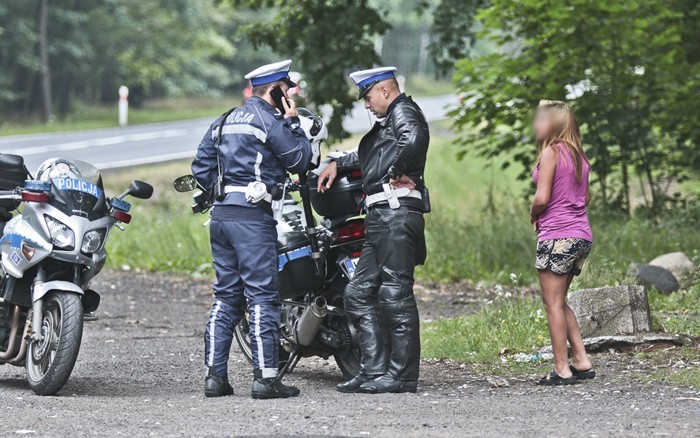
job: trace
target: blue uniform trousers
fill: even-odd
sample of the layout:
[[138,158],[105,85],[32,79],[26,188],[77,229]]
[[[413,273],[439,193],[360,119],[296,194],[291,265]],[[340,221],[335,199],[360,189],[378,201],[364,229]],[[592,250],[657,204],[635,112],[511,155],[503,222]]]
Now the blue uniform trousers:
[[205,330],[205,364],[218,376],[227,376],[227,366],[234,328],[245,315],[246,307],[249,314],[250,336],[254,370],[262,377],[275,377],[278,370],[280,303],[278,288],[278,261],[276,247],[277,234],[274,219],[261,208],[228,205],[214,207],[210,228],[210,240],[217,281],[214,286],[215,298]]

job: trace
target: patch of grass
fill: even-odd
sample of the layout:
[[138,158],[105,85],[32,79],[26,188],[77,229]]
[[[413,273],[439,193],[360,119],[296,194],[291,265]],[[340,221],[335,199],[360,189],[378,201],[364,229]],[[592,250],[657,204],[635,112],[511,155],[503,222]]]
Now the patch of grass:
[[[497,365],[502,364],[502,357],[520,353],[531,354],[550,343],[545,311],[540,299],[529,297],[515,297],[507,299],[500,298],[489,304],[484,305],[477,313],[459,318],[443,319],[423,324],[422,339],[423,356],[427,358],[450,359],[470,364],[489,365],[489,372],[499,374]],[[656,330],[695,336],[700,336],[700,309],[697,304],[700,299],[700,283],[695,283],[691,288],[665,296],[653,291],[649,292],[649,302]],[[507,374],[529,374],[544,369],[540,366],[550,361],[538,361],[519,363],[509,360],[503,365]],[[680,385],[700,387],[700,375],[697,370],[686,369],[668,374],[669,381]],[[685,348],[679,360],[697,361],[697,349]],[[661,363],[668,362],[668,357],[658,352],[638,354]]]
[[649,381],[659,381],[669,385],[689,387],[700,391],[700,367],[698,367],[698,352],[697,348],[689,347],[685,346],[678,353],[670,352],[657,352],[650,354],[649,359],[655,362],[657,369],[648,375],[644,380]]
[[109,256],[107,263],[109,267],[118,268],[125,266],[153,271],[184,273],[191,275],[213,275],[209,242],[209,228],[202,225],[209,216],[190,213],[191,193],[176,193],[172,187],[172,181],[178,176],[190,173],[190,163],[186,161],[177,161],[156,166],[140,167],[127,170],[114,170],[105,172],[103,177],[108,194],[121,193],[132,179],[142,179],[152,184],[155,188],[153,197],[149,200],[127,199],[133,204],[131,212],[133,219],[124,232],[115,229],[111,232],[107,247]]
[[[422,333],[422,353],[424,357],[431,358],[453,359],[466,363],[492,364],[499,363],[504,352],[511,354],[531,352],[549,343],[546,317],[540,301],[534,298],[510,299],[486,305],[476,314],[458,318],[438,320],[424,325]],[[521,367],[529,368],[528,362]]]
[[700,282],[697,282],[686,290],[681,290],[669,295],[662,295],[653,290],[648,293],[650,309],[652,310],[653,314],[654,329],[674,333],[679,333],[694,336],[700,336],[700,298]]
[[[143,108],[129,108],[129,125],[209,117],[213,119],[231,107],[240,103],[240,99],[236,97],[222,98],[206,98],[202,97],[177,100],[170,99],[149,101]],[[115,105],[107,106],[80,106],[70,115],[63,119],[47,124],[41,124],[37,118],[23,119],[19,121],[6,121],[0,122],[0,136],[90,129],[118,127],[118,110],[115,100]]]
[[660,380],[671,385],[678,386],[684,386],[700,390],[700,368],[695,367],[684,368],[684,369],[668,371],[661,370],[653,372],[650,378],[654,380]]

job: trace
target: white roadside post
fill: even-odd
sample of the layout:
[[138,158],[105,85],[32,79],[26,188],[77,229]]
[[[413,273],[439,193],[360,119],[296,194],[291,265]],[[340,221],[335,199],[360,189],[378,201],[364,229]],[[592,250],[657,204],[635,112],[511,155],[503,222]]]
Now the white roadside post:
[[119,119],[119,126],[123,127],[128,124],[128,97],[129,91],[128,87],[122,85],[119,88],[119,101],[118,105]]

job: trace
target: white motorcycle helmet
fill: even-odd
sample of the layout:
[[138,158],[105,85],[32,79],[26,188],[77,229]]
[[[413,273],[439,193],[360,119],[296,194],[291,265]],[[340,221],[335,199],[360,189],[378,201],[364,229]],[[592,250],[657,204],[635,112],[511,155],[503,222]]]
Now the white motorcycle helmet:
[[300,120],[300,124],[311,144],[312,148],[312,168],[319,167],[321,154],[320,147],[322,142],[328,138],[328,131],[326,126],[321,117],[305,108],[297,108],[298,115]]

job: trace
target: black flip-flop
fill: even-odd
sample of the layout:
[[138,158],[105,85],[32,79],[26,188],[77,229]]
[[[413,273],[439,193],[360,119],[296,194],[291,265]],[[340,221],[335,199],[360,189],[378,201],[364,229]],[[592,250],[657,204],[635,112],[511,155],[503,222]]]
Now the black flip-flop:
[[572,373],[577,379],[582,380],[588,380],[592,379],[596,376],[596,372],[595,371],[591,369],[584,371],[580,371],[575,368],[575,367],[570,365],[570,369]]
[[543,377],[538,381],[537,385],[548,386],[571,385],[576,384],[578,380],[576,376],[565,378],[560,377],[555,371],[551,371],[548,375]]

